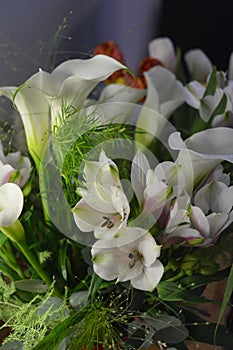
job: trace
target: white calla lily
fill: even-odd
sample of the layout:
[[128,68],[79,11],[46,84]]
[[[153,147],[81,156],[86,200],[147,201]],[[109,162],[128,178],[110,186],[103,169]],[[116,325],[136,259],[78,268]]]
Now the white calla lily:
[[18,242],[24,240],[24,230],[18,219],[22,211],[23,207],[23,194],[19,186],[15,184],[11,183],[7,183],[0,186],[0,230],[9,238],[14,241]]
[[224,160],[231,162],[233,162],[233,130],[229,128],[220,127],[204,130],[193,135],[184,141],[182,139],[178,132],[172,134],[169,138],[169,144],[172,149],[179,150],[179,154],[176,163],[180,165],[185,176],[186,189],[188,193],[192,193],[193,187],[197,185],[202,180],[219,164]]
[[41,70],[30,78],[21,87],[2,87],[0,90],[0,95],[4,95],[12,100],[18,111],[21,116],[24,126],[28,148],[38,167],[39,167],[39,160],[43,152],[44,147],[48,140],[50,128],[56,125],[64,112],[64,108],[72,107],[76,108],[80,108],[89,94],[96,86],[100,81],[104,80],[115,71],[121,69],[125,69],[125,66],[112,58],[104,55],[98,55],[90,59],[84,60],[79,59],[69,60],[61,64],[50,73],[45,72]]
[[11,225],[12,224],[17,220],[21,213],[23,206],[23,196],[22,192],[19,187],[15,184],[11,183],[8,183],[1,186],[0,189],[0,226],[6,227]]

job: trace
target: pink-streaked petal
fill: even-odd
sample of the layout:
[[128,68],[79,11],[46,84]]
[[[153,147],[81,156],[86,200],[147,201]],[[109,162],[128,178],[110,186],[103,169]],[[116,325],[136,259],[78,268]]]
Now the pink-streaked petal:
[[14,172],[14,168],[8,164],[6,164],[1,166],[0,167],[0,185],[2,185],[8,182],[9,182],[10,177],[13,172]]

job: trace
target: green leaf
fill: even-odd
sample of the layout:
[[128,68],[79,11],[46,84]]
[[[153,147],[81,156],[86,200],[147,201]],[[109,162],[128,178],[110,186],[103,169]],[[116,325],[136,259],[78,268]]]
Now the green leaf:
[[233,290],[233,265],[232,265],[228,279],[227,283],[226,288],[222,302],[221,307],[219,314],[217,323],[215,331],[216,334],[218,329],[218,328],[222,318],[225,310],[228,304],[232,294]]
[[215,92],[217,87],[217,71],[216,67],[214,67],[209,79],[208,84],[207,86],[203,97],[210,95],[214,95]]
[[0,249],[2,247],[4,243],[8,240],[8,237],[5,235],[0,231]]
[[28,279],[24,280],[16,281],[14,284],[16,288],[21,290],[36,293],[43,293],[49,290],[49,287],[41,280],[31,279]]
[[86,312],[83,308],[83,311],[81,310],[69,316],[63,321],[58,325],[54,327],[51,331],[40,343],[35,346],[32,350],[58,350],[59,345],[65,337],[69,335],[71,332],[74,325],[79,323],[85,316]]
[[159,283],[157,287],[158,293],[159,298],[164,301],[181,301],[191,303],[202,303],[213,302],[203,297],[201,297],[197,295],[193,292],[182,287],[180,284],[178,286],[176,283],[167,281],[163,281]]
[[233,333],[230,333],[228,328],[224,326],[220,325],[216,331],[216,324],[208,322],[200,317],[184,310],[183,309],[184,316],[185,314],[186,326],[190,333],[190,335],[195,341],[202,342],[209,344],[213,344],[217,346],[226,346],[233,347]]
[[189,333],[187,329],[183,326],[175,327],[170,326],[160,330],[154,335],[153,340],[157,343],[158,340],[163,341],[169,344],[177,344],[183,341],[188,337]]
[[89,290],[88,296],[88,300],[89,298],[93,298],[95,294],[100,286],[102,282],[102,278],[100,278],[97,274],[93,273],[91,283]]
[[66,282],[67,280],[67,250],[67,246],[65,242],[64,243],[62,246],[62,250],[61,248],[59,251],[58,261],[61,271],[62,276]]
[[212,282],[219,281],[229,276],[230,268],[226,268],[226,269],[219,271],[216,273],[212,275],[206,276],[200,274],[196,274],[192,276],[186,276],[180,279],[179,282],[182,286],[183,288],[187,287],[192,290],[198,288],[202,286],[206,286],[207,284]]

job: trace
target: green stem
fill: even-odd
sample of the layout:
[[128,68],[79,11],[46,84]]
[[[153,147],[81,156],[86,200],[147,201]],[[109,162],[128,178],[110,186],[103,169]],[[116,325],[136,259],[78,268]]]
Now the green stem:
[[16,272],[21,279],[25,279],[25,277],[23,273],[17,264],[11,261],[12,260],[8,258],[8,256],[1,251],[0,252],[0,256],[9,267]]
[[50,287],[52,284],[52,282],[50,278],[46,272],[43,269],[37,260],[28,247],[28,246],[24,240],[22,241],[18,241],[17,244],[24,255],[33,268],[45,283]]
[[181,272],[174,276],[166,280],[166,281],[173,282],[179,279],[185,275],[185,274],[182,270]]
[[16,272],[21,279],[25,279],[25,276],[23,272],[20,268],[17,261],[16,260],[11,246],[9,241],[6,241],[4,245],[2,246],[2,250],[0,251],[0,255],[2,258],[8,265],[12,269]]

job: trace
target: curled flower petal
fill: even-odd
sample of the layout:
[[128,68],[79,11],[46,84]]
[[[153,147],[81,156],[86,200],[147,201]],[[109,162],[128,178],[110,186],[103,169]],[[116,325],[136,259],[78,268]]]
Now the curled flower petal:
[[0,226],[7,227],[14,223],[17,220],[21,213],[23,206],[23,194],[20,188],[16,184],[10,183],[6,183],[0,187]]

